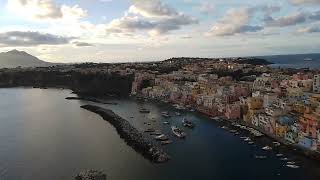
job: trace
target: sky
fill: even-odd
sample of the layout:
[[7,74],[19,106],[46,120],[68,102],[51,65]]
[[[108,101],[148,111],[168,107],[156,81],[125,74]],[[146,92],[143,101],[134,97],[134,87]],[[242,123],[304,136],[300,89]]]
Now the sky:
[[34,55],[45,61],[54,62],[122,62],[162,60],[172,57],[226,57],[310,53],[319,53],[320,47],[320,0],[0,0],[0,53],[14,49],[22,50]]

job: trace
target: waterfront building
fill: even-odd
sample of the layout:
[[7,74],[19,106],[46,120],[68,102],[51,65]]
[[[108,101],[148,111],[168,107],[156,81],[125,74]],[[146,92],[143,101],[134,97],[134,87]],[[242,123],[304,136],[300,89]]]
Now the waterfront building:
[[236,103],[232,104],[227,104],[225,113],[225,117],[230,120],[239,119],[240,119],[241,115],[240,105],[239,103]]

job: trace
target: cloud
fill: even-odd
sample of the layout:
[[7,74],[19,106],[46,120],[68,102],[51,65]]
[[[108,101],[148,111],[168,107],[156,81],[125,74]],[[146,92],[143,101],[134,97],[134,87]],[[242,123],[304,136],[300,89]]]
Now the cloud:
[[215,10],[216,9],[214,5],[213,6],[212,2],[206,1],[202,1],[198,7],[199,11],[204,14],[209,15],[207,14],[212,14]]
[[231,36],[236,34],[240,34],[250,32],[255,32],[259,31],[263,29],[263,27],[258,25],[251,25],[249,24],[255,11],[255,9],[249,8],[242,8],[238,9],[232,9],[228,11],[227,12],[211,29],[207,34],[207,35],[220,36]]
[[79,7],[80,6],[76,5],[72,7],[65,5],[61,6],[55,3],[51,0],[8,0],[7,6],[8,10],[23,17],[26,17],[35,20],[77,20],[86,16],[87,12]]
[[291,26],[306,22],[307,18],[307,15],[304,13],[300,13],[301,12],[291,15],[280,17],[276,19],[275,19],[270,16],[265,17],[265,22],[267,26],[278,27],[282,27]]
[[147,1],[139,0],[132,0],[133,3],[123,17],[116,19],[112,20],[107,26],[107,33],[112,34],[122,34],[131,33],[137,31],[145,31],[149,33],[149,35],[155,36],[164,34],[174,30],[179,30],[183,26],[194,24],[198,22],[197,20],[182,13],[178,12],[173,8],[159,0],[151,0]]
[[78,47],[90,47],[95,45],[90,43],[84,42],[74,41],[76,42],[73,42],[71,43]]
[[311,26],[313,27],[309,27],[298,29],[298,31],[296,32],[301,33],[316,33],[320,32],[320,26]]
[[0,45],[3,46],[11,46],[9,47],[17,46],[21,46],[25,47],[27,46],[48,45],[54,45],[67,44],[74,38],[70,37],[63,37],[50,34],[36,32],[26,31],[28,32],[18,31],[11,31],[7,32],[4,32],[0,33]]
[[315,5],[320,4],[320,0],[290,0],[288,1],[295,5]]
[[315,11],[317,12],[312,13],[309,15],[309,19],[317,21],[320,20],[320,11]]

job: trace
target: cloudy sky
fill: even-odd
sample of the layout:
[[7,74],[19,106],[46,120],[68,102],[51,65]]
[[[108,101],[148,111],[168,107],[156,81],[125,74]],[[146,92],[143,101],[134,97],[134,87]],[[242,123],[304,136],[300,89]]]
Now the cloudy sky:
[[86,61],[105,62],[159,60],[170,57],[185,56],[201,57],[242,56],[320,52],[320,0],[0,0],[0,52],[15,49],[26,51],[44,60],[54,62],[82,62]]

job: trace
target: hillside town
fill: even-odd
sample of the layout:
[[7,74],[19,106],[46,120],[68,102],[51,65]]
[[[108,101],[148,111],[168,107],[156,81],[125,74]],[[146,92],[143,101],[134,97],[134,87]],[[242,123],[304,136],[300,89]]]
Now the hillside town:
[[[179,108],[195,110],[205,114],[215,119],[221,119],[247,125],[283,143],[295,146],[313,152],[320,152],[320,76],[317,71],[301,70],[291,72],[263,65],[258,65],[235,63],[222,60],[212,61],[195,61],[183,64],[179,70],[174,71],[167,73],[160,73],[157,71],[136,70],[131,93],[136,96],[149,99],[159,100],[173,104]],[[250,75],[241,77],[221,76],[212,72],[237,72],[239,69],[242,72],[254,72],[259,75]]]

